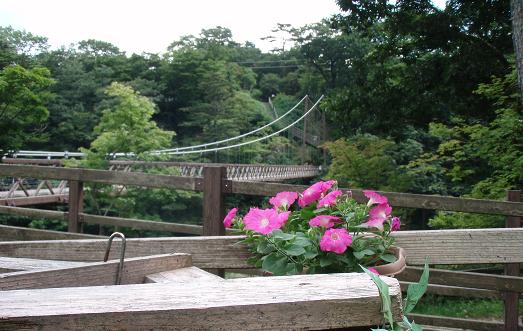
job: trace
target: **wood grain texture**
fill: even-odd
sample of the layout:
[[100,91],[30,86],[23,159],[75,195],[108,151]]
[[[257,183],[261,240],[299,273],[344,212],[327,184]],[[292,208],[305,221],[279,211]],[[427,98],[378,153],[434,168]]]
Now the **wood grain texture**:
[[28,197],[6,198],[0,199],[0,206],[22,206],[39,204],[60,203],[64,203],[68,201],[68,194],[57,194],[55,195],[32,196]]
[[[9,290],[51,288],[110,285],[115,283],[115,278],[119,263],[119,260],[111,260],[107,262],[97,262],[60,269],[33,271],[23,271],[0,274],[0,290],[5,291]],[[143,283],[147,275],[153,273],[191,266],[191,257],[187,254],[167,254],[126,259],[123,267],[121,284]]]
[[225,234],[225,229],[223,224],[223,220],[225,216],[224,197],[222,193],[222,182],[226,177],[226,167],[205,167],[203,173],[204,177],[203,182],[203,235],[208,236],[217,236]]
[[[284,277],[266,277],[194,284],[149,284],[77,288],[7,291],[0,296],[0,329],[77,330],[100,330],[115,329],[138,330],[150,329],[159,330],[196,330],[200,329],[225,330],[281,330],[322,329],[380,324],[382,320],[381,303],[377,289],[368,276],[361,274],[337,274],[333,275],[307,275]],[[401,298],[399,285],[395,279],[384,277],[384,281],[390,286],[393,315],[396,320],[401,320]]]
[[[429,284],[426,292],[432,294],[444,296],[460,297],[469,298],[479,298],[502,299],[502,295],[500,291],[480,289],[459,287],[455,286],[441,285],[433,284]],[[410,282],[400,281],[400,285],[402,289],[405,293],[408,287],[408,286],[416,282]]]
[[83,190],[84,185],[82,181],[78,181],[71,180],[69,183],[69,192],[68,213],[67,217],[68,221],[68,232],[76,233],[80,232],[80,220],[79,215],[83,210],[84,195]]
[[149,275],[146,276],[145,283],[184,283],[188,284],[200,282],[224,282],[225,279],[196,267],[188,267],[184,268],[179,269],[166,271]]
[[[417,208],[437,210],[460,211],[474,213],[503,215],[510,216],[523,216],[523,203],[481,199],[460,198],[445,196],[415,194],[378,191],[381,194],[387,196],[390,204],[395,207]],[[281,191],[290,191],[301,192],[305,190],[308,186],[257,182],[250,182],[228,181],[231,193],[239,194],[263,196],[272,196]],[[360,202],[365,202],[368,200],[364,196],[362,190],[345,188],[341,188],[341,190],[351,190],[354,198]]]
[[196,184],[198,180],[195,178],[191,178],[176,176],[142,173],[138,172],[123,172],[77,168],[69,168],[49,167],[41,166],[37,167],[24,165],[12,165],[0,164],[0,177],[27,177],[43,179],[60,179],[109,184],[132,185],[147,187],[162,188],[171,188],[197,191],[198,189]]
[[417,314],[409,314],[409,320],[414,320],[418,324],[424,324],[434,326],[447,327],[456,328],[461,330],[466,329],[466,330],[487,331],[500,331],[504,330],[502,322],[472,319],[467,319],[457,318],[442,316],[436,316]]
[[30,208],[24,208],[9,206],[0,206],[0,213],[3,214],[23,216],[34,218],[41,218],[61,220],[67,220],[67,213],[59,211],[38,209]]
[[492,263],[504,263],[523,262],[523,229],[474,229],[452,230],[410,231],[400,231],[393,234],[396,239],[396,245],[405,249],[408,265],[423,265],[427,256],[430,264],[459,264]]
[[86,263],[82,262],[59,261],[55,260],[44,260],[36,259],[18,258],[14,258],[4,257],[0,256],[0,272],[12,271],[35,270],[40,270],[57,269],[73,267],[86,265]]
[[[429,278],[429,283],[434,284],[472,288],[476,288],[499,291],[523,292],[523,278],[521,277],[507,276],[455,271],[436,269],[430,269]],[[418,281],[422,271],[422,268],[416,267],[407,267],[402,273],[397,276],[398,279],[404,281]]]
[[[404,231],[393,233],[397,240],[397,245],[406,249],[407,265],[422,265],[428,256],[430,264],[465,264],[523,262],[523,229],[494,229],[472,230],[462,230]],[[253,268],[245,262],[249,254],[245,246],[237,243],[244,237],[238,236],[226,236],[214,237],[176,237],[128,239],[127,250],[127,256],[131,257],[178,252],[185,252],[193,255],[193,262],[195,266],[202,268]],[[103,257],[106,242],[102,240],[84,240],[80,241],[66,241],[0,242],[0,256],[23,257],[42,259],[52,259],[72,261],[100,261]],[[111,258],[118,258],[114,252]],[[119,243],[115,242],[118,248]]]
[[35,229],[20,227],[0,225],[0,241],[22,241],[45,240],[53,240],[76,239],[86,239],[105,238],[102,236],[93,235],[85,234],[80,234],[57,231]]
[[176,223],[153,221],[124,218],[103,216],[80,213],[80,219],[83,223],[92,224],[98,224],[122,227],[127,227],[135,229],[158,231],[164,231],[168,232],[201,235],[203,231],[203,226]]

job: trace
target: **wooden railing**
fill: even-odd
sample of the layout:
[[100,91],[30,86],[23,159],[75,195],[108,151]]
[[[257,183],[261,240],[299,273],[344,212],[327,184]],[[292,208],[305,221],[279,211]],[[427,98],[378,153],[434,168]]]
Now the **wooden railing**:
[[[213,236],[226,234],[222,222],[224,215],[224,196],[228,194],[240,194],[260,196],[270,196],[282,191],[303,191],[307,186],[272,183],[240,181],[228,179],[227,168],[222,166],[203,166],[202,177],[188,177],[141,173],[53,167],[35,167],[20,165],[0,165],[0,176],[69,180],[70,184],[68,212],[0,206],[0,213],[45,218],[67,220],[69,232],[78,232],[81,223],[106,225]],[[426,255],[432,258],[430,263],[443,264],[502,263],[506,265],[505,276],[446,271],[432,269],[429,291],[441,295],[503,298],[505,302],[505,324],[474,320],[452,319],[429,316],[416,315],[416,322],[445,326],[452,326],[482,330],[502,329],[518,330],[518,303],[519,293],[523,292],[523,278],[519,277],[519,265],[523,260],[523,232],[518,229],[442,231],[421,231],[406,241],[401,231],[396,235],[398,244],[405,247],[408,253],[407,262],[411,265],[422,264]],[[103,183],[107,184],[203,191],[203,226],[163,222],[157,222],[93,215],[83,213],[83,182]],[[510,191],[506,201],[470,199],[450,197],[389,192],[382,192],[394,207],[417,208],[500,215],[507,216],[507,227],[520,227],[523,214],[523,203],[520,203],[521,191]],[[420,274],[417,268],[409,268],[400,278],[404,282],[412,281]],[[353,198],[361,202],[367,201],[361,190],[352,189]],[[474,246],[476,251],[457,252],[462,247],[469,251]],[[480,248],[485,248],[488,252],[482,253]]]

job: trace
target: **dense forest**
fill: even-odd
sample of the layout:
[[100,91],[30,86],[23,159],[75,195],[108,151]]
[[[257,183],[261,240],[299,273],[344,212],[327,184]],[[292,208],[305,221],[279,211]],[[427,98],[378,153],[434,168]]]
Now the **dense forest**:
[[[278,112],[283,113],[307,94],[313,99],[325,94],[320,108],[325,112],[329,140],[322,146],[329,152],[327,177],[335,178],[344,186],[407,192],[503,199],[506,189],[523,188],[523,118],[512,32],[510,0],[482,1],[450,0],[442,10],[427,0],[371,1],[337,0],[341,13],[301,28],[279,23],[273,32],[274,50],[265,54],[251,42],[237,43],[227,27],[204,28],[198,36],[186,36],[174,41],[163,54],[126,54],[110,43],[98,40],[84,40],[68,47],[50,50],[45,37],[0,26],[0,154],[23,149],[65,151],[81,150],[104,156],[117,146],[138,154],[153,149],[212,142],[247,132],[272,120],[266,104],[270,97]],[[241,160],[233,150],[223,160],[246,163],[301,163],[304,155],[289,136],[282,135],[243,150]],[[474,227],[499,224],[499,218],[474,216],[458,213],[438,213],[430,222],[436,227]],[[318,163],[317,159],[309,158],[305,162]]]

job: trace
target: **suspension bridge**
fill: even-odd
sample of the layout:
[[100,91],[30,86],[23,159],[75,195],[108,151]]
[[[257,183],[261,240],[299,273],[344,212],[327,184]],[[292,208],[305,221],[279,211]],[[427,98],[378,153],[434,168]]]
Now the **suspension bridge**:
[[[237,150],[247,146],[265,141],[273,137],[287,134],[288,139],[298,143],[301,148],[302,165],[221,163],[165,161],[138,161],[133,153],[115,152],[108,156],[114,159],[109,162],[109,170],[123,172],[139,171],[149,167],[165,167],[174,168],[178,175],[188,177],[202,177],[204,167],[221,166],[226,167],[226,178],[230,180],[247,181],[280,181],[314,177],[319,175],[321,167],[307,164],[307,148],[311,147],[317,149],[326,138],[325,115],[319,108],[319,104],[323,96],[313,103],[306,95],[295,105],[287,111],[280,115],[272,103],[270,102],[272,121],[252,130],[237,136],[208,143],[150,151],[149,155],[168,157],[185,157],[193,155],[200,156],[214,154],[215,158],[218,152]],[[69,183],[65,180],[36,179],[24,176],[0,179],[0,205],[11,206],[21,206],[52,203],[67,203],[69,195]],[[22,150],[2,159],[2,163],[23,165],[64,167],[63,159],[85,157],[84,153],[76,152],[34,151]],[[303,113],[299,114],[300,106],[303,106]]]

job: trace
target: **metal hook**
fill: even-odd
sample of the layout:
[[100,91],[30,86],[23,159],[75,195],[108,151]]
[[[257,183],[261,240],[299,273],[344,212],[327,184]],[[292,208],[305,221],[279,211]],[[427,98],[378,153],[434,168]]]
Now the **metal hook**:
[[121,281],[122,273],[123,269],[125,252],[126,248],[126,240],[125,235],[119,232],[114,232],[109,238],[108,244],[106,250],[104,258],[104,262],[107,262],[109,255],[113,239],[118,236],[122,239],[122,244],[119,264],[118,267],[115,279],[115,285],[120,285]]

